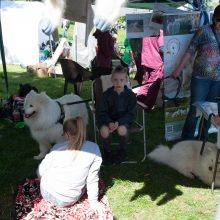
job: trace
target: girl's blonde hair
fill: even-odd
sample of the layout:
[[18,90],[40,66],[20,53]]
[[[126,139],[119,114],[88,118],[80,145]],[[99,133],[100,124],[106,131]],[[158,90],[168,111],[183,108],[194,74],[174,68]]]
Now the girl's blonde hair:
[[67,147],[68,150],[75,150],[74,159],[75,159],[81,148],[83,144],[86,139],[86,129],[85,124],[82,118],[80,117],[75,117],[77,118],[72,118],[65,121],[63,127],[63,132],[70,136],[70,141]]

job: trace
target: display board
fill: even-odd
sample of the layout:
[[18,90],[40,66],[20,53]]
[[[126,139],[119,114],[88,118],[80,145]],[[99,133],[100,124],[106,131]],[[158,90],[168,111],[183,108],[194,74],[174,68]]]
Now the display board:
[[180,138],[185,119],[189,110],[190,92],[190,84],[192,69],[193,60],[190,61],[182,71],[179,81],[171,78],[170,75],[178,65],[187,48],[194,33],[199,27],[199,12],[194,12],[186,14],[165,14],[163,19],[164,39],[164,95],[165,99],[164,102],[165,110],[164,108],[165,118],[165,140],[174,140]]

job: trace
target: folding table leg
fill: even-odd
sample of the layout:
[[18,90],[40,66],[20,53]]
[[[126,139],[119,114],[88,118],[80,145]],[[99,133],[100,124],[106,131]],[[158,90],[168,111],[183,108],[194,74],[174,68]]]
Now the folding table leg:
[[215,164],[213,175],[212,183],[211,187],[212,193],[214,191],[215,181],[217,171],[217,167],[219,163],[218,161],[219,159],[220,149],[217,149],[216,159]]
[[[208,134],[206,135],[205,133],[202,145],[200,152],[200,155],[202,155],[204,150],[205,144],[208,140]],[[204,120],[205,120],[203,116],[201,120],[202,120],[202,122],[201,127],[199,133],[199,139],[201,139],[201,136],[203,128]],[[208,121],[209,124],[211,120],[211,118],[213,115],[214,114],[210,114],[207,121]]]
[[200,151],[200,155],[202,155],[204,150],[205,144],[207,142],[207,138],[206,137],[203,141],[202,146]]
[[143,134],[144,138],[143,136],[144,141],[143,145],[144,143],[144,156],[142,160],[140,161],[143,162],[144,162],[146,158],[147,154],[146,150],[147,152],[146,147],[146,133],[145,118],[145,113],[143,109],[142,108],[142,113],[143,127]]

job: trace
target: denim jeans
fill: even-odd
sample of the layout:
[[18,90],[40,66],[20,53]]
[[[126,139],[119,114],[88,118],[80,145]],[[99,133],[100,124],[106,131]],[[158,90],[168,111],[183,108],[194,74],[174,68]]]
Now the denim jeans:
[[[205,101],[216,102],[215,98],[220,96],[220,81],[216,81],[204,79],[200,79],[193,77],[192,76],[191,85],[191,95],[190,108],[183,128],[182,133],[182,139],[185,140],[190,139],[194,139],[195,132],[197,124],[199,117],[196,117],[196,107],[192,105],[194,103],[200,101]],[[204,130],[204,132],[203,136],[207,137],[208,135],[208,130],[211,124],[206,122],[205,120],[203,132]]]

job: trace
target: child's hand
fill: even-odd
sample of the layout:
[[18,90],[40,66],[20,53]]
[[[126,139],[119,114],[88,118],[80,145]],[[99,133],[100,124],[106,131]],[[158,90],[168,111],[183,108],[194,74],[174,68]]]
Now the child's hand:
[[110,124],[109,122],[109,128],[111,133],[117,129],[118,127],[118,122],[113,123],[112,121]]
[[116,121],[117,122],[112,123],[114,122],[109,123],[109,127],[110,131],[111,132],[115,131],[118,127],[119,125],[120,124]]
[[113,124],[115,124],[115,129],[117,129],[119,125],[119,123],[117,121]]
[[109,126],[108,126],[110,130],[110,132],[113,132],[115,129],[115,124],[113,122],[109,123]]

